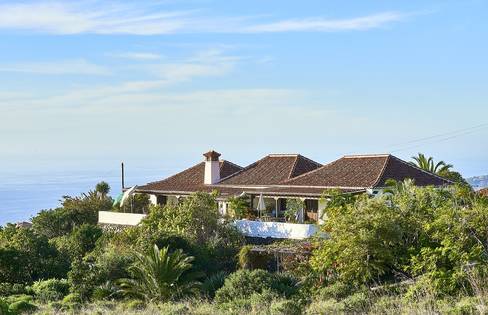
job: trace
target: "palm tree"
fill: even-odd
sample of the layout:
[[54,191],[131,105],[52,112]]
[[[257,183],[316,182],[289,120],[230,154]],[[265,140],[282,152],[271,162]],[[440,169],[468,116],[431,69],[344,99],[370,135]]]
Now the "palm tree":
[[138,252],[135,253],[136,263],[128,269],[134,277],[130,279],[120,279],[119,281],[122,293],[127,295],[141,298],[147,301],[167,301],[174,298],[189,294],[195,294],[200,284],[196,279],[201,277],[201,273],[193,272],[191,270],[194,257],[185,255],[181,249],[179,249],[171,253],[168,247],[164,247],[160,250],[156,244],[150,254],[146,255]]
[[110,191],[110,187],[108,183],[104,181],[102,181],[97,184],[95,189],[96,193],[100,196],[101,199],[103,199],[107,196]]
[[448,172],[453,166],[453,165],[445,163],[444,161],[440,161],[436,163],[435,163],[433,158],[432,157],[428,157],[428,158],[423,154],[418,152],[418,156],[414,156],[411,158],[415,161],[414,162],[410,162],[411,164],[416,166],[426,171],[436,174],[440,174]]

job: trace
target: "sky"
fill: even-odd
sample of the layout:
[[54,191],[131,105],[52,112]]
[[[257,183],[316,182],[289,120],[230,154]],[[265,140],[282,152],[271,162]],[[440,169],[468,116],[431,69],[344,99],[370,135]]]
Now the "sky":
[[185,168],[203,159],[202,154],[210,149],[218,150],[225,159],[245,166],[269,153],[299,153],[324,164],[346,154],[392,153],[407,160],[418,151],[453,164],[465,176],[488,174],[488,1],[347,1],[294,1],[272,0],[222,1],[199,0],[137,1],[0,1],[0,181],[37,172],[63,172],[67,174],[88,170],[101,174],[117,172],[121,161],[125,162],[129,181],[143,172],[157,178]]

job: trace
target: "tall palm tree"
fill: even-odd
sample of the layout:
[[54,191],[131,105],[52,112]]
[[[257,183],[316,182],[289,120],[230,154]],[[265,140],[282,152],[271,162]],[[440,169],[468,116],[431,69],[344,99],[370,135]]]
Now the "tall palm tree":
[[135,253],[136,263],[128,269],[134,277],[130,279],[120,279],[121,292],[127,295],[141,298],[147,301],[167,301],[173,298],[196,293],[200,284],[196,279],[201,278],[201,273],[191,272],[193,257],[185,255],[181,249],[175,251],[171,253],[168,247],[164,247],[160,250],[156,244],[150,254],[146,255],[138,252]]
[[426,171],[436,174],[440,174],[448,172],[453,166],[452,164],[447,164],[446,162],[442,161],[435,163],[433,158],[432,157],[428,157],[428,158],[423,154],[418,152],[418,156],[413,156],[412,158],[414,161],[410,163]]
[[101,181],[96,185],[95,192],[99,195],[101,199],[103,199],[107,196],[110,191],[110,186],[107,182],[103,181]]

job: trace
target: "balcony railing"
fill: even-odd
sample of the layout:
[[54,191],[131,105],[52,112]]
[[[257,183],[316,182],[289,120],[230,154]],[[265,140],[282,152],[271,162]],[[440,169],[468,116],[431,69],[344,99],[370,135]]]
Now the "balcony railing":
[[246,236],[254,237],[269,238],[296,239],[303,239],[311,237],[318,232],[318,227],[314,224],[302,224],[279,222],[269,222],[246,220],[235,220],[235,224],[238,230]]
[[99,224],[121,225],[126,226],[134,226],[139,224],[142,219],[146,216],[145,214],[127,213],[118,212],[104,211],[99,211],[99,221],[98,219]]
[[[304,239],[312,236],[317,233],[318,229],[317,225],[313,224],[302,224],[271,221],[257,221],[243,219],[245,220],[235,220],[235,226],[240,232],[246,236],[253,237],[270,238],[293,239]],[[144,214],[127,213],[104,211],[99,211],[99,223],[101,224],[127,226],[134,226],[139,224],[146,215]]]

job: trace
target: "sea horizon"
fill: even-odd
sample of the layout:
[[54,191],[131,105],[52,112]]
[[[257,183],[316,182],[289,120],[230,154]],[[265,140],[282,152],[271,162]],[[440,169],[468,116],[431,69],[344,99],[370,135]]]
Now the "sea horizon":
[[[75,197],[94,189],[97,183],[103,181],[108,182],[111,188],[109,196],[116,197],[121,191],[121,182],[120,169],[114,167],[113,169],[103,170],[86,169],[86,170],[73,169],[53,170],[43,170],[32,172],[22,172],[0,171],[0,213],[0,226],[4,226],[8,223],[15,223],[25,221],[30,221],[32,217],[43,210],[59,207],[64,196],[68,196]],[[125,183],[127,188],[133,185],[138,185],[163,178],[168,171],[146,170],[139,170],[126,177]]]

